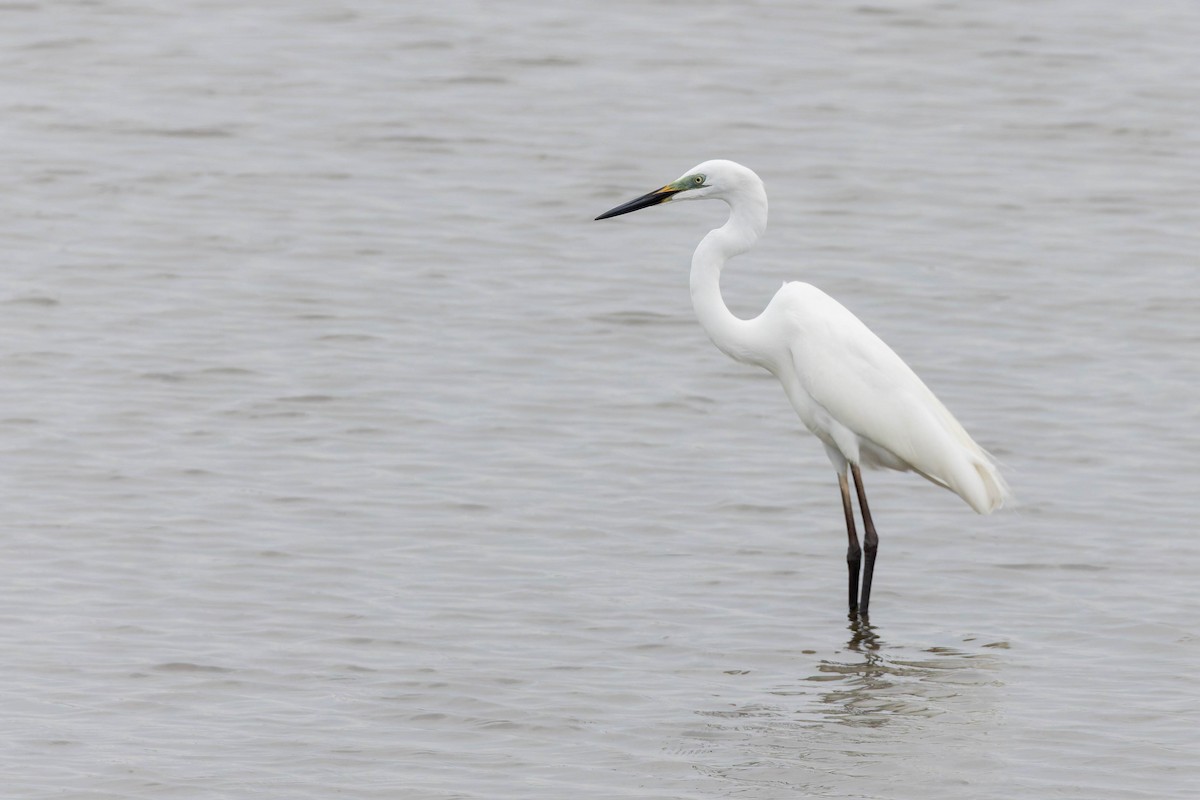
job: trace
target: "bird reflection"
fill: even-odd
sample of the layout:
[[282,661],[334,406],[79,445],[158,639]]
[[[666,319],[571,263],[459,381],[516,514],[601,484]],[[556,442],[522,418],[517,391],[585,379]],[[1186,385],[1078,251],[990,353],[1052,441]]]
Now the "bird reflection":
[[849,622],[847,643],[822,659],[811,649],[796,653],[793,676],[760,691],[745,684],[749,671],[740,673],[728,696],[737,700],[698,712],[706,723],[684,733],[676,751],[689,754],[702,771],[727,785],[742,786],[753,795],[763,786],[775,787],[789,796],[825,795],[828,781],[852,773],[907,784],[930,780],[927,753],[951,753],[963,764],[980,763],[990,756],[988,735],[995,725],[996,688],[1002,659],[995,650],[1009,647],[1006,641],[983,643],[968,635],[955,643],[964,649],[937,645],[914,648],[885,641],[879,628],[856,615]]
[[991,709],[993,694],[986,689],[997,684],[994,668],[997,664],[994,650],[1009,647],[1004,640],[976,645],[973,637],[962,640],[971,651],[945,646],[930,646],[919,649],[885,642],[878,627],[857,615],[850,615],[847,628],[849,637],[844,648],[816,663],[816,672],[765,689],[770,701],[759,695],[725,708],[698,712],[709,719],[726,719],[742,731],[775,731],[848,726],[862,728],[878,728],[890,724],[915,723],[935,717],[948,724],[957,717],[972,720]]
[[939,714],[943,701],[958,694],[964,683],[976,683],[962,670],[982,666],[981,656],[946,647],[928,647],[912,658],[893,657],[888,655],[889,646],[882,640],[876,626],[856,616],[850,618],[848,628],[850,635],[842,658],[821,660],[817,673],[806,680],[831,685],[820,696],[824,719],[857,726],[879,727],[898,717],[927,717]]
[[856,614],[848,614],[849,623],[848,628],[851,632],[851,636],[847,644],[847,649],[856,652],[864,653],[870,651],[877,651],[880,646],[879,638],[875,631],[875,626],[871,625],[868,620]]

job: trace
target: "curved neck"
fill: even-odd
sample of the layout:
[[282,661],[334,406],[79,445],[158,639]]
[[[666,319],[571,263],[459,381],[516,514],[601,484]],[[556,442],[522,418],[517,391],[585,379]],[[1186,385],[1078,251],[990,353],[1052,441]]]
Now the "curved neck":
[[729,259],[749,250],[765,230],[767,219],[767,197],[760,184],[752,189],[729,199],[730,217],[724,225],[709,232],[702,240],[693,254],[690,277],[690,287],[695,312],[703,328],[716,346],[735,360],[752,363],[763,363],[764,354],[756,339],[754,321],[740,319],[730,312],[721,295],[719,282],[722,268]]

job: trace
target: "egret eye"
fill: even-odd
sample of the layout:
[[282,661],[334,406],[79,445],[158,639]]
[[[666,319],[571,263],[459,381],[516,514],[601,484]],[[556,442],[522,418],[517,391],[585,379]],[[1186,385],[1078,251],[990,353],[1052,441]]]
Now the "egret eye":
[[697,186],[701,186],[704,184],[705,176],[701,175],[697,175],[693,177],[693,183]]

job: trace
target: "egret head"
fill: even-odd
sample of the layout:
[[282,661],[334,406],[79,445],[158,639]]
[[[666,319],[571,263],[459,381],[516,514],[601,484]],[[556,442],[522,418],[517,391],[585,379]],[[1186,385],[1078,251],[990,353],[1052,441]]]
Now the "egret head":
[[734,162],[723,160],[711,160],[702,163],[685,172],[680,178],[655,190],[616,207],[598,216],[597,220],[606,219],[667,202],[713,198],[726,199],[748,182],[756,182],[761,188],[761,182],[753,171]]

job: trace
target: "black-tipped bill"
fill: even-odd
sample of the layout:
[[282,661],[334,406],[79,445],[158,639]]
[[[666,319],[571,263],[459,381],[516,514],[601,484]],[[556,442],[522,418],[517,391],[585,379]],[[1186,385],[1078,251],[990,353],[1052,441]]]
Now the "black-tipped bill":
[[668,185],[618,206],[598,216],[595,220],[601,220],[625,214],[659,204],[669,199],[681,190]]

